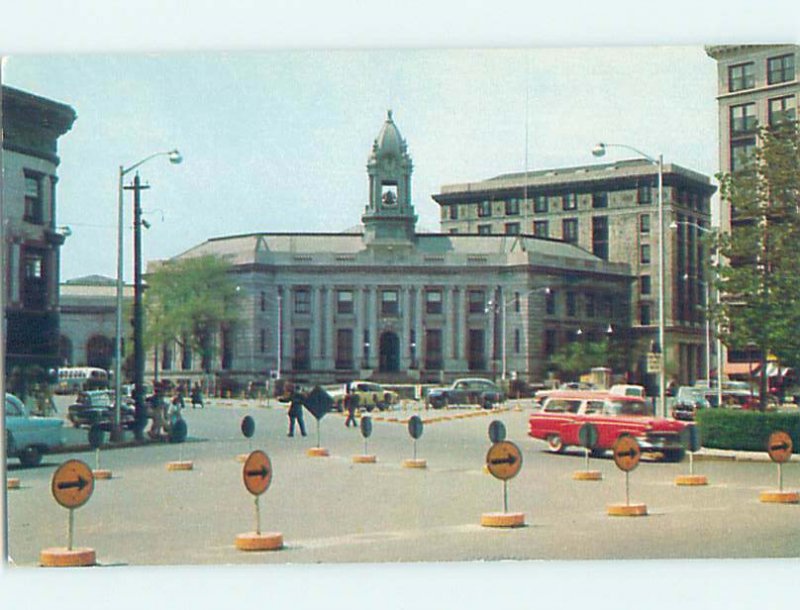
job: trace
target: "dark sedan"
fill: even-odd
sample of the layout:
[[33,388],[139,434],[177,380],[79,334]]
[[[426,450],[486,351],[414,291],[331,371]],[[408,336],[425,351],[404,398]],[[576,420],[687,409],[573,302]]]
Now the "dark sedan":
[[[68,407],[67,417],[74,427],[90,427],[96,424],[100,425],[103,429],[110,429],[114,421],[114,393],[104,390],[79,392],[76,403]],[[120,422],[124,428],[131,429],[135,419],[135,409],[128,399],[124,399],[121,405]]]

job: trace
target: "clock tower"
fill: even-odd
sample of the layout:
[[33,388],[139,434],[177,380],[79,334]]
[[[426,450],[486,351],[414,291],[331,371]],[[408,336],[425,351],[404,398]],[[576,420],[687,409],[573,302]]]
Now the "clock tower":
[[411,201],[410,192],[412,162],[407,150],[407,145],[401,136],[393,120],[392,111],[388,110],[383,127],[374,142],[367,166],[369,181],[369,202],[362,217],[366,242],[370,244],[376,243],[391,245],[409,244],[414,240],[416,217]]

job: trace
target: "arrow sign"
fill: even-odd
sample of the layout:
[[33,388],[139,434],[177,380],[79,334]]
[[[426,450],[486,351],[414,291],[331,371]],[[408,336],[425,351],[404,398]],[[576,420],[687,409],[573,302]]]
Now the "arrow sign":
[[626,435],[618,438],[613,447],[613,457],[616,464],[619,469],[628,472],[636,468],[640,462],[641,450],[638,443],[634,437]]
[[51,482],[51,492],[57,503],[66,508],[73,509],[81,506],[86,503],[93,493],[94,485],[94,477],[90,468],[83,462],[79,460],[67,460],[54,472]]
[[513,465],[517,462],[517,458],[513,455],[509,455],[504,458],[500,458],[492,459],[490,463],[494,465],[505,464]]
[[516,476],[520,470],[522,465],[522,456],[520,450],[514,443],[507,441],[501,441],[493,444],[487,453],[486,458],[486,467],[493,476],[504,481]]
[[246,488],[251,494],[257,496],[263,494],[267,489],[271,483],[272,473],[270,458],[262,450],[255,450],[248,455],[243,467],[243,481]]
[[80,476],[79,476],[77,481],[66,481],[57,483],[57,487],[59,490],[63,490],[76,488],[80,491],[84,489],[89,483],[89,481]]
[[775,431],[770,436],[768,440],[767,449],[771,459],[777,463],[787,462],[791,457],[793,449],[793,443],[789,434],[784,431]]
[[775,451],[778,450],[782,451],[787,449],[791,446],[790,445],[786,443],[779,443],[781,444],[772,445],[770,448],[771,451]]
[[621,458],[628,457],[633,458],[637,456],[638,454],[636,450],[634,449],[629,449],[631,450],[617,452],[616,455]]

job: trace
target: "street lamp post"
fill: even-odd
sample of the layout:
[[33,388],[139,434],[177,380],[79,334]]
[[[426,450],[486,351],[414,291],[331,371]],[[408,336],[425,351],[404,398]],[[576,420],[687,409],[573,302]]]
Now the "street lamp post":
[[651,163],[657,166],[658,174],[658,202],[657,212],[659,228],[659,263],[658,267],[659,285],[659,326],[658,330],[659,338],[660,365],[659,370],[659,412],[662,417],[666,417],[665,346],[665,253],[664,240],[665,242],[663,199],[663,155],[659,154],[657,159],[632,146],[616,143],[599,143],[592,149],[592,154],[596,157],[604,156],[608,147],[624,148],[639,154]]
[[[182,155],[175,149],[170,151],[155,153],[128,167],[119,166],[118,181],[118,220],[117,253],[116,302],[115,347],[115,390],[114,423],[112,433],[114,440],[121,440],[120,417],[121,405],[122,326],[123,280],[124,269],[123,260],[123,241],[124,229],[123,182],[124,176],[150,160],[160,156],[167,156],[172,164],[179,164],[182,160]],[[141,396],[141,385],[133,392],[137,403],[137,418],[139,417]],[[140,218],[135,220],[137,228],[141,222]],[[138,214],[142,213],[139,207]],[[137,197],[139,191],[135,190]]]
[[[504,382],[507,377],[507,308],[508,304],[516,302],[533,293],[541,290],[548,294],[550,293],[550,287],[537,287],[529,290],[521,295],[515,296],[509,300],[506,299],[504,290],[501,294],[500,310],[502,327],[501,344],[501,361],[502,365],[501,374],[501,378]],[[488,314],[489,308],[495,308],[494,301],[489,301],[489,306],[486,310]]]

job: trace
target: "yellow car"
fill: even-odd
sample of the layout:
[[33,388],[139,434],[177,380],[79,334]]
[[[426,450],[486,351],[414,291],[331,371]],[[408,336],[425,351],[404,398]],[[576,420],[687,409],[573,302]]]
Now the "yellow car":
[[398,403],[399,398],[396,392],[384,388],[380,384],[364,381],[353,381],[330,393],[334,403],[334,409],[338,411],[342,411],[344,407],[344,398],[348,388],[350,392],[358,397],[358,408],[370,411],[376,408],[380,410],[386,410],[391,406]]

